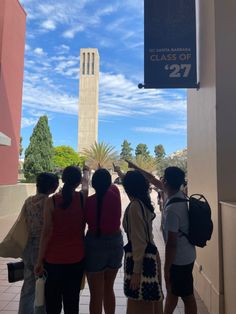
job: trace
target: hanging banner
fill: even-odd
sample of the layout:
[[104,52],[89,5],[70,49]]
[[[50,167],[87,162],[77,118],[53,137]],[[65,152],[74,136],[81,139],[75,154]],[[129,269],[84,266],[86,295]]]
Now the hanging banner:
[[196,23],[195,0],[144,0],[144,70],[144,88],[195,88],[198,86],[197,81],[196,46]]

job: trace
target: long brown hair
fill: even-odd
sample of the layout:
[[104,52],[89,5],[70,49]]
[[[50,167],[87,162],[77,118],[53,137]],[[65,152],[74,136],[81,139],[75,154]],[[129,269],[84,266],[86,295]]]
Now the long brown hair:
[[152,204],[149,191],[150,187],[149,183],[141,172],[137,170],[133,170],[135,171],[128,171],[124,177],[123,180],[123,185],[126,192],[130,197],[136,198],[140,200],[145,206],[149,210],[153,213],[153,220],[155,217],[154,208]]

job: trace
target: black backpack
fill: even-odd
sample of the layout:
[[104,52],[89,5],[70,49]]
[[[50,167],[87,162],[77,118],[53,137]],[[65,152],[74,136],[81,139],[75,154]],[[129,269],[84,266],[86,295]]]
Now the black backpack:
[[165,207],[171,204],[179,202],[188,202],[189,214],[189,233],[187,234],[180,230],[178,231],[187,238],[191,244],[200,247],[206,246],[206,242],[211,239],[211,237],[213,230],[213,223],[211,219],[211,209],[206,199],[203,195],[199,194],[194,194],[185,199],[181,198],[174,198],[167,202]]

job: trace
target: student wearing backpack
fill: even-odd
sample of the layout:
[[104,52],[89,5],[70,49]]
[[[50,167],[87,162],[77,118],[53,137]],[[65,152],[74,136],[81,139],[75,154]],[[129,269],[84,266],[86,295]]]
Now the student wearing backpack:
[[187,202],[171,202],[172,198],[185,199],[186,196],[180,189],[185,180],[185,174],[179,167],[169,167],[165,169],[163,181],[162,182],[164,190],[167,195],[167,199],[165,205],[163,214],[162,227],[164,238],[166,244],[165,253],[165,259],[164,274],[166,283],[167,293],[164,314],[172,314],[177,305],[178,297],[181,297],[184,303],[185,309],[185,314],[197,314],[197,306],[193,291],[193,277],[192,275],[193,267],[196,257],[196,253],[195,246],[192,245],[184,234],[188,234],[189,230],[189,224],[188,207]]

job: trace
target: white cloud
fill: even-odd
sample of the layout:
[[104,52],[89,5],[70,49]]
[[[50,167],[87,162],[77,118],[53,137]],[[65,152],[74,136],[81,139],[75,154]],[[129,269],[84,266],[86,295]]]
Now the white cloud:
[[[79,55],[66,54],[50,56],[45,53],[43,48],[38,47],[28,53],[25,62],[24,101],[24,106],[51,112],[62,112],[66,114],[77,114],[78,110],[78,83],[70,85],[71,80],[79,80]],[[137,84],[133,80],[128,78],[124,74],[116,73],[100,72],[99,97],[99,118],[112,116],[133,118],[143,116],[150,116],[164,112],[172,113],[178,116],[186,116],[186,94],[181,90],[172,92],[161,90],[150,90],[138,89]],[[68,45],[63,44],[56,47],[56,51],[60,47],[66,51],[70,50]],[[61,81],[61,76],[70,79],[70,81]]]
[[143,14],[143,1],[141,0],[126,0],[123,5],[123,6],[127,7],[131,7],[131,8],[136,10],[136,11],[140,13],[140,15]]
[[27,44],[25,44],[25,51],[27,51],[25,52],[30,51],[31,47]]
[[54,21],[52,20],[47,20],[43,22],[41,26],[45,29],[48,30],[54,30],[56,29],[56,25]]
[[62,45],[55,47],[55,49],[59,55],[65,54],[69,52],[70,48],[68,45],[62,44]]
[[167,134],[175,134],[186,133],[186,127],[187,129],[186,120],[185,123],[181,122],[179,124],[175,123],[176,124],[170,124],[164,125],[161,127],[137,127],[133,128],[133,131],[138,132],[144,133],[148,133]]
[[123,26],[125,23],[126,19],[124,18],[119,18],[115,20],[114,20],[108,24],[106,26],[106,30],[108,31],[112,31],[118,29],[123,28]]
[[56,72],[64,76],[69,77],[74,76],[72,77],[78,79],[79,69],[79,55],[78,57],[72,56],[67,56],[69,57],[65,58],[57,63],[55,66],[55,72]]
[[57,56],[59,55],[51,57],[51,60],[54,61],[61,61],[66,60],[66,56],[62,55]]
[[63,86],[56,84],[42,72],[35,74],[26,71],[25,76],[23,94],[23,107],[27,112],[31,111],[30,115],[34,117],[38,116],[37,112],[43,113],[58,112],[68,114],[76,114],[78,105],[78,98],[74,97],[63,91]]
[[72,28],[64,32],[63,31],[63,35],[62,33],[63,37],[70,39],[75,38],[73,37],[77,34],[75,33],[82,32],[84,31],[84,27],[83,25],[79,25],[77,26]]
[[[76,34],[85,30],[89,30],[94,27],[96,27],[101,24],[103,17],[110,15],[117,10],[119,6],[118,2],[114,5],[108,4],[105,2],[100,2],[99,5],[94,1],[90,0],[78,0],[74,1],[62,0],[55,1],[45,0],[43,3],[39,1],[35,0],[20,0],[24,5],[26,10],[29,15],[30,19],[37,20],[41,26],[42,30],[55,30],[57,26],[62,25],[65,29],[62,33],[63,37],[70,39],[74,38]],[[35,32],[40,32],[40,30],[35,30]]]
[[54,6],[50,4],[44,3],[45,4],[40,4],[39,3],[38,8],[41,13],[42,14],[48,16],[46,15],[50,15],[54,12],[55,8]]
[[185,115],[186,107],[186,103],[185,94],[181,93],[181,91],[177,92],[179,99],[171,98],[170,97],[168,92],[161,90],[140,90],[135,83],[127,79],[124,75],[120,74],[101,73],[100,80],[100,108],[99,113],[103,116],[115,115],[126,116],[130,116],[151,115],[162,112],[172,112],[178,115]]
[[42,116],[48,114],[44,111],[40,111],[33,109],[29,110],[28,109],[28,114],[31,116],[38,118]]
[[40,56],[44,56],[45,54],[44,50],[41,48],[38,47],[34,49],[34,53]]
[[37,119],[33,118],[30,118],[22,117],[21,123],[21,127],[23,128],[31,126],[36,124],[37,123]]
[[[109,117],[113,116],[120,117],[129,117],[132,119],[142,116],[152,116],[160,113],[167,112],[174,115],[175,119],[185,117],[186,113],[186,95],[180,90],[176,91],[173,98],[170,93],[162,90],[140,90],[135,83],[128,79],[123,74],[102,73],[100,75],[99,117]],[[61,86],[50,79],[48,70],[41,71],[39,66],[38,69],[34,74],[26,71],[25,75],[23,103],[25,107],[50,112],[59,112],[76,115],[78,114],[78,99],[77,95],[78,89],[78,84],[74,85],[74,92],[70,93],[63,91],[69,89],[65,86]],[[78,79],[79,70],[78,57],[71,56],[67,59],[58,63],[52,70],[66,77]],[[178,124],[167,127],[175,132],[177,131],[183,131]],[[161,132],[160,129],[153,128],[145,129],[146,132]],[[178,98],[174,97],[178,94]]]

